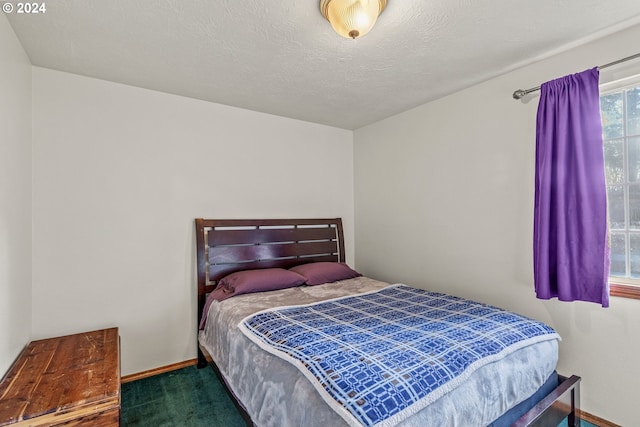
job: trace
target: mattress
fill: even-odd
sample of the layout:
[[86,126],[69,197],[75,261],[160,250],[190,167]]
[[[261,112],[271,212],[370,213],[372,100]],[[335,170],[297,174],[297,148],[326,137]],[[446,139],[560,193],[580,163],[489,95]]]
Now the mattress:
[[[247,316],[269,308],[305,304],[382,289],[389,284],[364,277],[318,286],[304,286],[277,291],[242,295],[220,302],[214,302],[209,309],[205,326],[199,336],[200,343],[213,358],[229,387],[258,426],[347,426],[346,421],[330,408],[307,378],[294,366],[260,348],[239,331],[238,324]],[[426,407],[398,423],[400,427],[421,426],[487,426],[509,409],[531,396],[552,374],[557,363],[558,351],[557,339],[527,346],[501,359],[483,366],[472,373],[467,380]]]

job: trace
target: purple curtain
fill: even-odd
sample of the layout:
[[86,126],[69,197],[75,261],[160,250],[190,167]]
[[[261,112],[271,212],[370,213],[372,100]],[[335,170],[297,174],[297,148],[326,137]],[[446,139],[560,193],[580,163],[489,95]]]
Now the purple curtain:
[[599,71],[595,68],[542,84],[537,120],[534,225],[534,278],[537,297],[541,299],[557,298],[562,301],[574,301],[578,300],[599,303],[604,307],[609,306],[609,253],[605,173],[599,98]]

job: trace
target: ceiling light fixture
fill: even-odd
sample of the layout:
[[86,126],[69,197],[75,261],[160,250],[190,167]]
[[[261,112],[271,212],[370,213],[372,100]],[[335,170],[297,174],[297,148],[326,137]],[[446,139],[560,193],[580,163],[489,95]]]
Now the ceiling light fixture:
[[320,0],[320,9],[322,14],[330,23],[335,31],[343,37],[355,39],[366,35],[373,27],[378,17],[386,7],[387,0]]

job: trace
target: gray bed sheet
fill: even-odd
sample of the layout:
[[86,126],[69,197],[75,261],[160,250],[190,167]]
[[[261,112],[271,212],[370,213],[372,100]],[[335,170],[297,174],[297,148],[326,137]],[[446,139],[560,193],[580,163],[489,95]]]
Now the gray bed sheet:
[[[349,424],[329,407],[306,377],[294,365],[263,350],[246,337],[237,326],[246,316],[268,308],[305,304],[380,289],[390,284],[365,277],[316,286],[305,286],[276,291],[237,296],[211,305],[204,330],[199,332],[199,342],[212,357],[231,390],[240,401],[258,427],[341,427]],[[558,357],[558,341],[552,340],[525,347],[496,362],[484,366],[475,371],[466,382],[426,407],[396,425],[400,427],[486,426],[508,410],[534,393],[554,371]]]

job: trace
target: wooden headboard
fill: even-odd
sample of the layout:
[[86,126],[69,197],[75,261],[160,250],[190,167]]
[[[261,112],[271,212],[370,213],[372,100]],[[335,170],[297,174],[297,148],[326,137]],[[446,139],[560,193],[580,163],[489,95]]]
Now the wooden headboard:
[[345,262],[342,222],[340,218],[324,219],[206,219],[198,218],[195,220],[197,253],[198,313],[199,323],[207,294],[214,289],[219,279],[236,271],[277,267],[288,268],[304,263],[326,261]]

